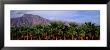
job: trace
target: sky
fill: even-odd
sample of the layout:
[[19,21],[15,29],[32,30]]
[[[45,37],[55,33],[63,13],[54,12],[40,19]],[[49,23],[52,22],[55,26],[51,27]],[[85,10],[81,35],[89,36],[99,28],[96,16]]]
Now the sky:
[[90,22],[94,23],[98,25],[100,25],[100,10],[11,10],[10,13],[11,18],[21,17],[21,16],[25,14],[29,14],[38,15],[44,18],[51,20],[57,20],[71,22],[82,23],[86,22]]

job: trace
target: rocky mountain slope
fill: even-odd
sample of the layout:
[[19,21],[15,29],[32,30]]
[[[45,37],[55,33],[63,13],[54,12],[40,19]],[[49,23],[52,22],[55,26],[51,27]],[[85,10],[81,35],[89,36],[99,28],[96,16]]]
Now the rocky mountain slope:
[[17,27],[22,26],[29,26],[41,24],[48,24],[50,21],[49,20],[44,18],[37,15],[28,14],[24,14],[22,17],[12,18],[11,19],[11,26],[19,26]]

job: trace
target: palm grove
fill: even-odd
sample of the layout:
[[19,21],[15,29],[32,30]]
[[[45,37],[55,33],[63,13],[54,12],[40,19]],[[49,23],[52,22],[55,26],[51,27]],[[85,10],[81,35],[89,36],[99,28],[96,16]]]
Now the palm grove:
[[96,25],[90,22],[85,22],[84,24],[80,25],[73,23],[69,23],[69,25],[64,25],[64,23],[62,22],[51,22],[50,25],[45,25],[47,24],[42,25],[44,24],[34,25],[30,27],[25,27],[27,26],[23,27],[11,27],[11,40],[99,40],[100,38],[100,26],[94,26]]

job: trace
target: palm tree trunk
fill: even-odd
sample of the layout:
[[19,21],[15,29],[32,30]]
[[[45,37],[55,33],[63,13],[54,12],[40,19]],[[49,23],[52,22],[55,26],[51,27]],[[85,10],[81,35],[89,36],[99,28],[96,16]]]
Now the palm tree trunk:
[[74,40],[73,34],[72,36],[72,40]]
[[32,37],[34,36],[30,35],[31,41],[32,39]]
[[27,41],[28,39],[28,32],[27,34]]
[[30,32],[30,37],[32,41],[32,34]]
[[88,36],[86,36],[86,40],[88,40]]
[[39,40],[41,40],[40,35],[39,36]]
[[63,37],[65,41],[66,39],[66,38],[63,32]]
[[58,39],[56,35],[56,41]]
[[84,40],[82,36],[81,35],[81,40]]
[[92,41],[94,38],[94,36],[92,36]]

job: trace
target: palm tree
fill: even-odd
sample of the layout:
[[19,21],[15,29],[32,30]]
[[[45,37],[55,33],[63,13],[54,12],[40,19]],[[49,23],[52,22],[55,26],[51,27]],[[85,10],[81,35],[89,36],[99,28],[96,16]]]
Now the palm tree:
[[87,23],[86,21],[84,25],[82,25],[82,30],[84,30],[86,34],[87,35],[91,38],[93,39],[94,38],[96,33],[95,34],[96,28],[96,27],[94,23],[93,24],[90,22]]
[[34,27],[34,31],[32,32],[34,32],[37,37],[38,35],[38,39],[42,39],[40,37],[40,35],[44,33],[41,25],[37,25]]
[[13,40],[17,39],[17,28],[13,27],[11,27],[11,39]]
[[95,34],[98,40],[99,38],[100,40],[100,27],[96,26],[96,30],[95,33],[97,34]]
[[70,35],[71,35],[71,39],[73,40],[74,39],[74,35],[78,34],[77,33],[77,30],[75,29],[77,29],[75,25],[74,24],[70,24],[70,26],[67,31],[67,34]]

